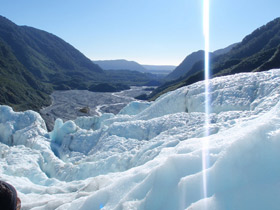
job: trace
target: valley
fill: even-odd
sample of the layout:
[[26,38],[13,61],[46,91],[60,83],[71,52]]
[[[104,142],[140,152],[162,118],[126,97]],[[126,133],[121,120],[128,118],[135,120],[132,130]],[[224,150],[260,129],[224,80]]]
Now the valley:
[[[141,2],[146,9],[138,10],[140,5],[133,1],[125,12],[120,10],[126,5],[118,1],[118,7],[111,2],[101,1],[93,6],[99,10],[92,12],[89,2],[83,4],[91,9],[90,13],[74,16],[72,12],[67,21],[70,25],[61,24],[61,19],[53,19],[52,24],[79,39],[71,45],[66,40],[72,41],[69,36],[58,37],[50,32],[28,26],[21,26],[0,15],[0,179],[8,182],[14,186],[22,203],[21,210],[210,210],[278,210],[280,205],[280,164],[280,86],[280,18],[275,18],[261,27],[252,29],[241,41],[220,42],[223,48],[201,50],[201,41],[189,39],[192,33],[198,38],[196,28],[184,25],[160,32],[158,24],[153,24],[154,12],[144,23],[150,30],[146,30],[135,23],[134,14],[127,11],[140,12],[137,17],[145,18],[142,14],[147,14],[147,5],[153,1]],[[169,22],[175,14],[181,17],[179,22],[187,22],[178,12],[170,7],[178,4],[177,0],[159,14],[170,14],[167,22],[158,16],[158,20],[164,23],[164,28],[175,23]],[[54,6],[50,9],[64,15],[60,7]],[[181,41],[179,28],[187,28]],[[119,15],[126,19],[114,24]],[[63,0],[63,9],[72,4]],[[92,52],[80,48],[79,41]],[[242,28],[230,25],[236,33]],[[131,21],[129,25],[121,27],[127,20]],[[210,78],[204,79],[210,68]],[[175,62],[176,55],[182,64]],[[180,52],[174,45],[185,50]],[[79,19],[86,16],[88,21]],[[74,46],[84,51],[87,55],[78,50]],[[86,42],[84,34],[90,38]],[[170,39],[162,39],[166,34]],[[153,41],[152,36],[159,32]],[[91,33],[84,29],[93,29]],[[87,18],[94,16],[94,21]],[[108,10],[111,5],[114,11]],[[41,22],[39,26],[47,26]]]
[[[103,113],[111,113],[116,114],[125,106],[130,102],[136,100],[133,98],[141,94],[148,94],[151,92],[144,90],[147,88],[144,86],[132,86],[131,89],[118,92],[108,92],[104,93],[102,92],[93,92],[85,90],[76,90],[58,91],[54,91],[51,95],[52,103],[51,105],[40,110],[40,113],[43,119],[45,120],[48,130],[52,130],[55,121],[58,117],[64,121],[70,120],[74,120],[78,117],[83,116],[92,116],[96,115],[100,116]],[[87,107],[88,109],[87,113],[80,111],[82,109]]]

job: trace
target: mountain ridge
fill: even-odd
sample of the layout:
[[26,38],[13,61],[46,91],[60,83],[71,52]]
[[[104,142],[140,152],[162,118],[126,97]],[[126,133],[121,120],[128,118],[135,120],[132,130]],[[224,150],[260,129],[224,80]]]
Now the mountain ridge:
[[[50,104],[50,99],[47,95],[51,93],[53,89],[68,88],[73,88],[80,83],[83,83],[90,80],[95,81],[104,73],[100,67],[94,64],[79,51],[69,44],[60,38],[50,33],[28,26],[19,26],[14,23],[5,17],[0,16],[0,23],[1,61],[1,72],[2,82],[0,86],[1,93],[0,104],[8,104],[19,110],[32,109],[37,110],[41,107]],[[29,93],[23,94],[23,90],[27,91],[27,88]],[[13,91],[6,91],[12,87]],[[8,55],[10,57],[4,57]],[[20,96],[25,95],[25,97]]]
[[[194,73],[196,73],[191,71],[192,67],[198,62],[204,59],[204,50],[200,50],[190,54],[182,61],[178,67],[173,70],[175,71],[173,71],[165,77],[165,80],[168,81],[176,80],[183,76],[185,77]],[[227,53],[239,43],[235,43],[221,49],[219,49],[209,53],[211,57],[216,56],[220,56]]]
[[176,66],[168,65],[147,65],[141,64],[135,61],[131,61],[124,59],[118,59],[114,60],[93,60],[93,62],[101,67],[102,69],[107,70],[127,70],[136,71],[144,73],[161,74],[167,74],[169,73],[176,68]]
[[194,64],[199,61],[203,59],[204,55],[204,51],[203,50],[199,50],[199,51],[194,52],[189,55],[181,62],[177,68],[165,77],[165,80],[168,81],[175,80],[188,73],[191,69]]
[[138,71],[144,73],[148,72],[147,71],[143,66],[138,63],[134,61],[130,61],[123,59],[118,59],[114,60],[97,60],[92,62],[100,66],[102,69],[107,70],[131,70]]
[[[211,77],[221,76],[234,74],[242,72],[247,72],[264,71],[280,67],[280,28],[280,17],[273,20],[255,30],[250,34],[244,37],[242,41],[234,46],[228,53],[216,56],[210,56],[210,61]],[[203,59],[194,64],[190,71],[194,74],[187,74],[176,80],[164,84],[151,93],[146,99],[152,100],[169,91],[174,90],[183,86],[189,85],[204,79],[204,57]]]

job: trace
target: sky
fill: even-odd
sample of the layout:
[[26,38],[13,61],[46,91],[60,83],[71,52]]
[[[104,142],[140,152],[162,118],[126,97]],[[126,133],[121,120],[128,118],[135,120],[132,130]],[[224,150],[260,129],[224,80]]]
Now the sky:
[[[0,0],[0,15],[4,16],[18,25],[26,25],[41,29],[56,35],[68,42],[92,60],[104,60],[121,59],[132,60],[142,64],[167,65],[179,65],[188,54],[204,48],[203,29],[203,0]],[[247,35],[257,28],[280,16],[280,0],[210,0],[210,50],[213,51],[241,41]]]

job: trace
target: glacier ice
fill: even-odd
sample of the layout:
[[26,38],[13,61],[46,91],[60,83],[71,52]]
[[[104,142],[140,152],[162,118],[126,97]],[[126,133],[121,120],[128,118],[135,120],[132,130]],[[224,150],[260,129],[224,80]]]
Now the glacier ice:
[[[152,103],[134,101],[121,110],[119,114],[104,114],[100,116],[78,118],[67,122],[57,119],[53,131],[48,133],[44,122],[38,113],[32,111],[14,112],[9,106],[0,106],[0,178],[13,184],[16,188],[22,201],[23,209],[43,209],[72,210],[81,209],[150,210],[163,209],[168,210],[195,209],[204,209],[205,204],[211,209],[222,210],[227,209],[279,209],[280,179],[280,101],[280,70],[275,70],[257,73],[246,73],[212,79],[210,83],[211,91],[210,136],[204,137],[204,83],[199,82],[166,94]],[[209,176],[208,185],[208,197],[203,199],[202,186],[202,145],[205,138],[209,140],[209,165],[206,170]]]

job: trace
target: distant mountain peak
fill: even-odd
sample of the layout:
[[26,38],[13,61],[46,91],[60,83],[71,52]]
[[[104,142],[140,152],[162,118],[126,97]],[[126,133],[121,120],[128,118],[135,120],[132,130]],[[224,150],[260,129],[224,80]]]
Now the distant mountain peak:
[[92,61],[96,64],[99,65],[102,69],[107,70],[130,70],[134,71],[145,72],[147,71],[143,66],[138,63],[134,61],[130,61],[123,59],[119,59],[115,60],[98,60]]

